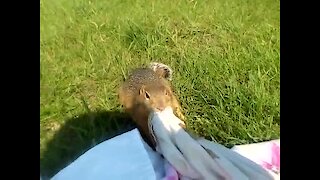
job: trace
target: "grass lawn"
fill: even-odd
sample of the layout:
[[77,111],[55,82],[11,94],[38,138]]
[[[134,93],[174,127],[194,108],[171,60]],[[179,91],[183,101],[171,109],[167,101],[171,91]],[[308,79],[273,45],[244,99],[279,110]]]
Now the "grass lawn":
[[41,19],[40,30],[41,34],[40,43],[40,75],[40,153],[41,173],[50,177],[88,149],[104,140],[134,127],[127,115],[124,114],[118,102],[116,90],[120,82],[124,80],[131,69],[156,61],[168,64],[174,70],[173,85],[184,110],[189,128],[197,134],[218,142],[229,147],[236,144],[259,142],[280,137],[280,0],[198,0],[87,0],[40,0]]

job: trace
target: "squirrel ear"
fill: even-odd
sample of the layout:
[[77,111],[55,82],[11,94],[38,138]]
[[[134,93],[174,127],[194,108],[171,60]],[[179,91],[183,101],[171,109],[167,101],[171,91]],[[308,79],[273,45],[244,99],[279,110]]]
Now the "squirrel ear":
[[171,96],[173,93],[170,87],[165,89],[166,94]]
[[166,95],[170,95],[170,91],[167,89],[164,90],[165,94]]
[[141,94],[145,94],[145,86],[143,84],[139,91],[140,96]]

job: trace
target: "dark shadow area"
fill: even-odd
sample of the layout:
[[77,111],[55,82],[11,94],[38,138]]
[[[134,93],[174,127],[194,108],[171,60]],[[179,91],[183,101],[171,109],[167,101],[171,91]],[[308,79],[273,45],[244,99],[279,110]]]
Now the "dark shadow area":
[[44,180],[53,176],[59,171],[68,165],[76,159],[85,152],[94,146],[106,140],[123,133],[131,130],[136,127],[129,116],[123,112],[117,111],[100,111],[96,112],[92,112],[80,115],[76,117],[66,120],[64,125],[56,132],[52,140],[47,144],[47,148],[43,153],[40,160],[40,171]]

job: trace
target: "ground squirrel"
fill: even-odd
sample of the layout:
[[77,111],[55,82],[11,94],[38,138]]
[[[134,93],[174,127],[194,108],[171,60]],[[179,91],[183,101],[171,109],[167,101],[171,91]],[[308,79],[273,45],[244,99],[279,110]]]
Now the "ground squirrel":
[[[175,114],[182,120],[185,119],[179,102],[177,98],[174,94],[170,81],[172,76],[172,71],[170,67],[164,64],[160,63],[152,63],[147,67],[134,69],[127,79],[122,83],[119,89],[119,97],[120,103],[124,108],[127,113],[129,113],[131,117],[136,124],[142,135],[147,143],[154,148],[155,146],[155,142],[152,136],[149,132],[148,123],[148,118],[151,112],[164,110],[165,108],[169,106],[173,109]],[[185,123],[180,125],[185,128]]]

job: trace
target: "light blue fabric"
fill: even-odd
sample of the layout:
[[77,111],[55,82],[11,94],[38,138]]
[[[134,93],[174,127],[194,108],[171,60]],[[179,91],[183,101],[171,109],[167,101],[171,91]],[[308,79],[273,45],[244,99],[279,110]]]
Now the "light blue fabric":
[[68,166],[55,175],[51,180],[125,180],[156,180],[156,174],[149,156],[138,130],[135,129],[128,132],[103,142],[89,150]]

